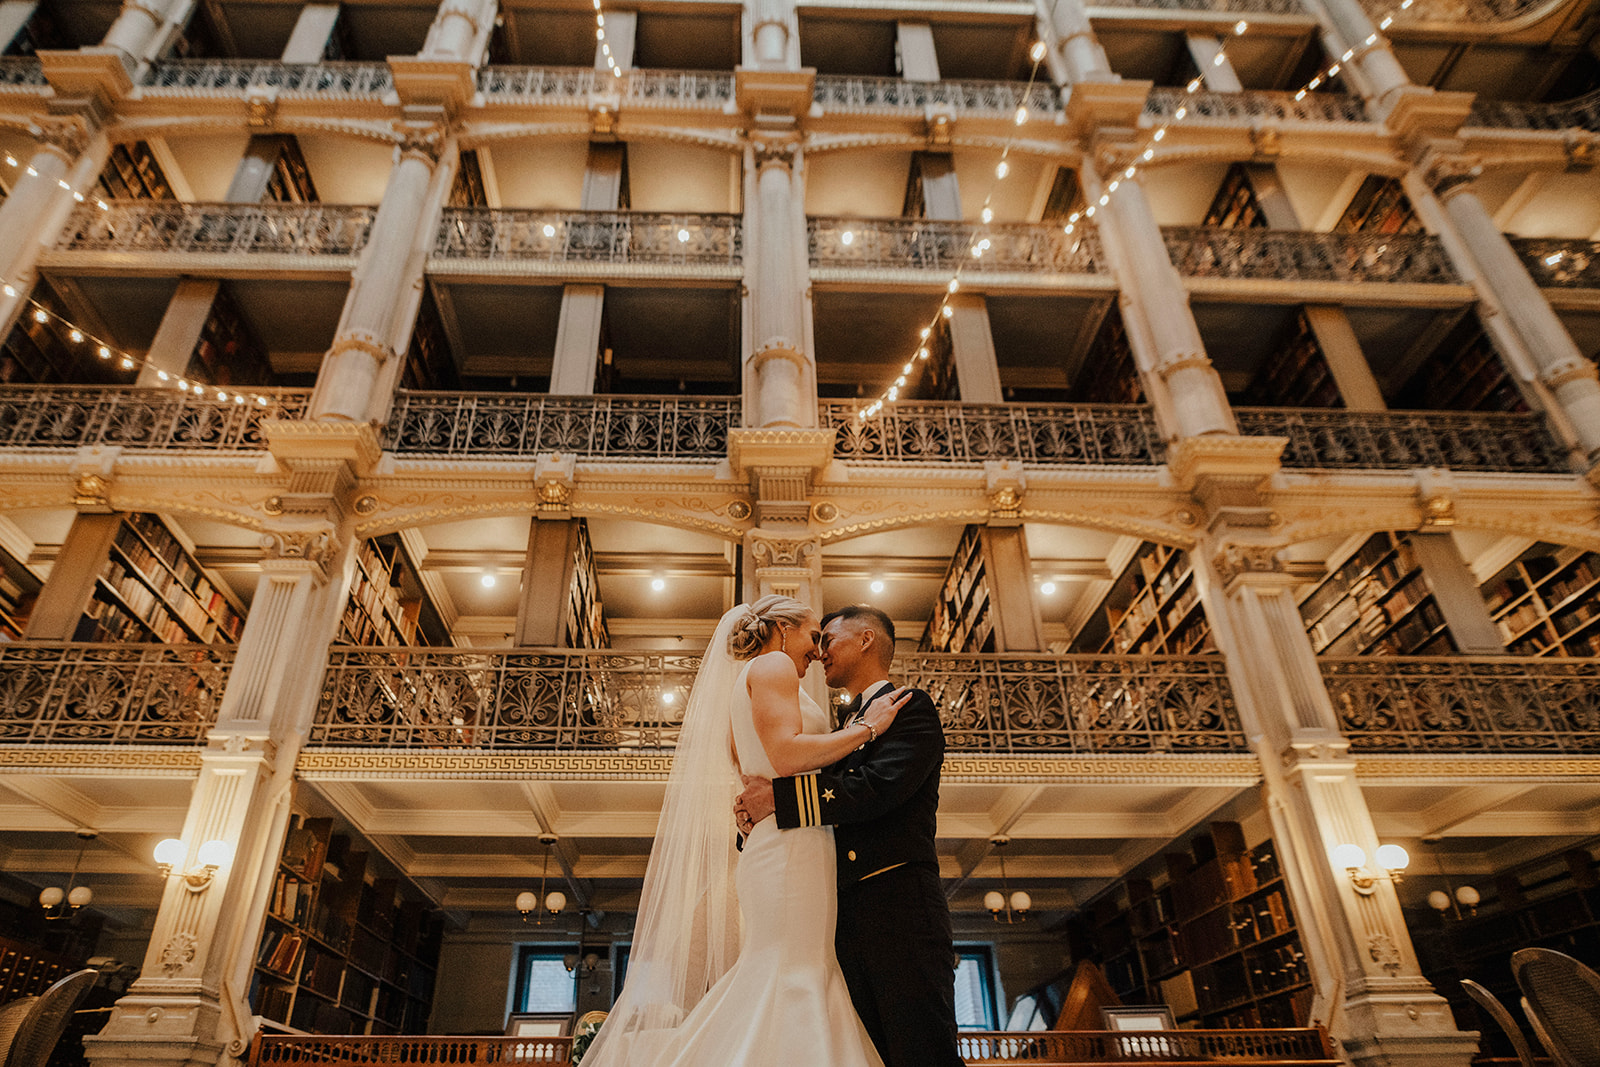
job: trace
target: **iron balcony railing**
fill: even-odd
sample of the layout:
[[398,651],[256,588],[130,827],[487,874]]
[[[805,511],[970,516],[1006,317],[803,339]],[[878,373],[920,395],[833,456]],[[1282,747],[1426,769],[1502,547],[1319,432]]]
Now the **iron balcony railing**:
[[892,113],[911,109],[921,116],[930,107],[950,109],[957,117],[989,115],[1011,117],[1022,105],[1035,114],[1058,113],[1063,109],[1059,93],[1052,84],[1005,81],[951,80],[934,82],[910,81],[902,78],[832,75],[818,75],[815,81],[813,100],[827,111],[849,113]]
[[252,90],[273,90],[280,94],[312,94],[326,96],[368,97],[380,96],[394,88],[389,65],[379,62],[324,62],[309,64],[294,64],[268,60],[242,59],[196,59],[192,60],[168,60],[152,64],[141,83],[147,95],[197,96],[221,93],[236,94]]
[[1087,6],[1094,7],[1151,10],[1186,11],[1210,12],[1220,14],[1268,14],[1306,17],[1306,10],[1300,0],[1095,0]]
[[252,390],[250,396],[267,400],[265,404],[231,394],[227,400],[174,389],[109,386],[25,386],[0,386],[0,447],[73,448],[88,445],[110,445],[142,449],[221,451],[249,451],[267,448],[261,433],[262,419],[299,419],[305,416],[311,391],[307,389]]
[[[598,650],[468,651],[438,648],[334,648],[309,744],[333,747],[658,750],[675,747],[684,700],[699,666],[698,656]],[[897,659],[897,676],[928,691],[943,714],[948,748],[968,752],[1092,753],[1097,752],[1246,752],[1247,748],[1221,657],[1154,657],[914,654]]]
[[1560,131],[1574,129],[1600,132],[1600,89],[1570,100],[1548,103],[1505,102],[1475,99],[1465,126],[1476,127]]
[[460,1065],[535,1067],[570,1067],[572,1037],[425,1036],[417,1035],[371,1036],[336,1036],[260,1033],[252,1043],[247,1062],[248,1067],[326,1067],[363,1065],[393,1067]]
[[964,1032],[958,1035],[958,1050],[967,1067],[986,1067],[1024,1062],[1042,1064],[1092,1064],[1111,1063],[1131,1067],[1178,1062],[1186,1065],[1213,1062],[1233,1064],[1256,1063],[1273,1067],[1299,1065],[1334,1067],[1340,1063],[1321,1028],[1287,1029],[1173,1030],[1149,1033],[1082,1031]]
[[1324,681],[1353,752],[1551,754],[1600,752],[1600,659],[1484,657],[1457,657],[1417,658],[1371,657],[1320,660]]
[[1406,411],[1376,412],[1268,408],[1234,408],[1242,435],[1288,437],[1281,463],[1288,468],[1335,469],[1407,469],[1437,467],[1460,471],[1541,473],[1570,473],[1567,454],[1555,441],[1543,416],[1537,413],[1501,413]]
[[739,424],[740,399],[724,397],[555,397],[542,394],[510,393],[400,392],[393,407],[385,446],[395,453],[437,455],[527,455],[550,452],[598,458],[684,460],[718,460],[726,457],[729,428]]
[[191,254],[328,256],[353,257],[366,244],[377,209],[358,205],[294,204],[216,204],[142,200],[111,202],[107,210],[88,204],[76,207],[55,247],[60,252],[183,253]]
[[1180,108],[1185,110],[1185,121],[1190,123],[1212,121],[1244,123],[1262,119],[1297,122],[1337,123],[1367,123],[1368,119],[1363,100],[1359,95],[1311,92],[1301,95],[1290,92],[1218,92],[1204,91],[1191,94],[1175,88],[1153,88],[1147,96],[1144,110],[1146,114],[1159,119],[1173,119]]
[[1163,227],[1163,233],[1171,259],[1181,274],[1189,277],[1261,280],[1323,281],[1393,284],[1457,285],[1461,284],[1436,236],[1424,234],[1329,233],[1251,228]]
[[619,94],[624,105],[671,108],[700,107],[719,109],[734,99],[734,77],[730,72],[689,70],[639,69],[625,72],[621,78],[590,67],[487,66],[478,72],[477,87],[490,101],[507,100],[547,104],[586,102],[592,93]]
[[[964,273],[1010,272],[1043,275],[1095,274],[1109,272],[1097,233],[1092,226],[1078,228],[1074,234],[1066,234],[1062,226],[1043,224],[995,224],[987,226],[964,222],[890,218],[810,217],[808,223],[810,262],[812,269],[938,272],[947,274],[959,267]],[[972,253],[974,246],[986,239],[989,243],[976,258]]]
[[0,644],[0,743],[199,745],[212,725],[234,655],[232,646],[157,644],[68,644],[25,641]]
[[684,267],[699,266],[738,269],[742,261],[742,219],[734,214],[672,214],[619,211],[555,212],[517,209],[451,208],[444,212],[433,254],[434,260],[502,261],[507,263],[586,264],[620,267],[635,265]]
[[[1553,12],[1559,5],[1549,0],[1417,0],[1406,15],[1404,24],[1438,23],[1493,23],[1513,21],[1535,13],[1542,9]],[[1395,12],[1395,5],[1389,0],[1362,0],[1363,5],[1376,21]]]
[[835,456],[846,460],[916,462],[983,462],[987,460],[1015,459],[1045,464],[1098,464],[1155,466],[1164,462],[1165,448],[1150,407],[1138,405],[965,404],[954,402],[900,402],[867,419],[860,418],[861,402],[825,400],[819,406],[821,426],[836,430]]
[[1510,238],[1510,242],[1537,285],[1550,288],[1569,288],[1600,289],[1600,243],[1575,240],[1540,238]]

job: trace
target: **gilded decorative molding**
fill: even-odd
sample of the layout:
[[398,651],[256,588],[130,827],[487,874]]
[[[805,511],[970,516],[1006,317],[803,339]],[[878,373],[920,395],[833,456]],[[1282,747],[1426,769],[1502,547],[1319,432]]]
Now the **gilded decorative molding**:
[[1224,584],[1231,585],[1235,580],[1248,575],[1283,575],[1287,569],[1278,555],[1281,546],[1227,541],[1212,559],[1213,566]]
[[1600,782],[1600,756],[1529,756],[1492,754],[1460,755],[1356,754],[1355,759],[1357,779],[1375,782],[1405,782],[1415,779],[1446,784],[1470,784],[1493,780],[1516,780],[1554,782],[1577,779]]
[[86,777],[145,777],[186,778],[197,776],[201,770],[202,756],[199,748],[171,746],[73,745],[53,744],[0,744],[0,773],[57,774]]
[[820,545],[816,539],[785,539],[770,537],[752,531],[750,538],[752,556],[758,568],[811,568]]
[[1553,390],[1572,383],[1600,379],[1600,369],[1594,361],[1580,357],[1562,360],[1541,369],[1540,378],[1543,383]]
[[1043,781],[1059,783],[1177,784],[1250,786],[1262,780],[1260,765],[1253,756],[1164,756],[1036,756],[972,755],[946,754],[941,779],[948,782],[1018,781]]

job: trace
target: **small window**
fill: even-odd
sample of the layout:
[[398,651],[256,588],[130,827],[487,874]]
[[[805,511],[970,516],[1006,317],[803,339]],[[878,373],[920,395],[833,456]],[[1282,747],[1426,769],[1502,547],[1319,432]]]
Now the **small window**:
[[575,946],[541,946],[521,946],[517,960],[513,1013],[573,1012],[575,1008],[576,981],[566,966],[563,958],[576,950]]
[[996,1003],[992,948],[987,945],[957,946],[958,961],[955,976],[955,997],[958,1028],[962,1030],[991,1031],[996,1029]]

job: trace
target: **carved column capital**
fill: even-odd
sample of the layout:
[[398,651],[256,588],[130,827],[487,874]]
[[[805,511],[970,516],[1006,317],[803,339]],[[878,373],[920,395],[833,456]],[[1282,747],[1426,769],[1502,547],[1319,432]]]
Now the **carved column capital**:
[[793,537],[770,531],[752,530],[748,538],[755,579],[762,590],[806,600],[821,572],[820,542],[817,538]]
[[81,118],[38,119],[30,127],[29,132],[41,147],[53,151],[70,164],[87,146],[89,135],[86,124]]
[[1553,363],[1543,368],[1539,378],[1545,385],[1554,390],[1576,382],[1600,380],[1600,369],[1594,361],[1578,356]]
[[1419,161],[1424,181],[1441,201],[1470,188],[1473,182],[1483,174],[1482,162],[1475,156],[1429,148]]
[[408,125],[399,126],[396,130],[395,140],[400,150],[402,159],[410,156],[422,159],[431,167],[439,161],[446,132],[440,125],[435,124],[421,127]]
[[1223,582],[1231,587],[1239,579],[1248,576],[1260,577],[1286,575],[1288,570],[1278,555],[1280,548],[1274,545],[1228,541],[1223,543],[1213,557],[1213,567]]

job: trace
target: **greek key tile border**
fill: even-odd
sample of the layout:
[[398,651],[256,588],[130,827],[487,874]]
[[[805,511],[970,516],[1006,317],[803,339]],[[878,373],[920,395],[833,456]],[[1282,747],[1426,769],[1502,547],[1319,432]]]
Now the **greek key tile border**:
[[1525,780],[1570,781],[1574,779],[1600,780],[1600,757],[1564,756],[1533,757],[1486,754],[1471,756],[1422,756],[1397,754],[1393,755],[1360,755],[1356,757],[1356,774],[1359,781],[1374,784],[1421,779],[1438,783],[1456,782],[1467,784],[1493,780]]
[[47,745],[0,745],[0,773],[36,774],[43,773],[74,776],[113,777],[130,776],[167,777],[190,777],[198,775],[201,768],[201,751],[195,748],[163,747],[72,745],[51,744]]

